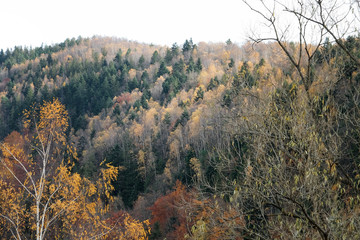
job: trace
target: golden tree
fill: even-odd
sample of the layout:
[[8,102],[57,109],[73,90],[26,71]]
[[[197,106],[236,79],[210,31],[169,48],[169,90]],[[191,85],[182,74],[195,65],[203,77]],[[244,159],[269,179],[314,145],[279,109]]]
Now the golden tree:
[[92,182],[82,177],[77,173],[72,172],[73,164],[73,159],[76,159],[76,150],[68,144],[66,138],[66,132],[68,128],[68,114],[64,106],[55,98],[52,102],[46,102],[38,109],[34,108],[24,112],[24,135],[15,132],[9,135],[1,145],[0,186],[0,228],[4,237],[19,239],[26,238],[43,239],[47,236],[55,239],[60,237],[71,238],[86,238],[104,235],[112,228],[107,226],[100,216],[109,209],[103,204],[104,199],[111,200],[110,193],[113,189],[111,181],[115,179],[119,170],[109,164],[99,170],[99,180]]

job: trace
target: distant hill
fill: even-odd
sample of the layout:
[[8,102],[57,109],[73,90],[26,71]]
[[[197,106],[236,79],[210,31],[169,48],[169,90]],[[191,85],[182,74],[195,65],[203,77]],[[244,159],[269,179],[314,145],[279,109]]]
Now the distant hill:
[[[66,39],[63,43],[31,49],[18,47],[0,52],[0,140],[12,132],[21,130],[21,119],[24,110],[57,97],[69,112],[70,126],[67,140],[76,146],[78,157],[74,170],[90,180],[102,161],[121,167],[112,195],[116,196],[115,210],[127,210],[138,218],[144,220],[155,216],[164,200],[169,201],[181,193],[188,204],[192,204],[194,217],[190,225],[200,227],[203,221],[208,221],[209,227],[215,227],[209,219],[213,217],[219,226],[233,217],[232,228],[239,232],[233,225],[244,225],[261,220],[242,210],[256,207],[257,202],[248,195],[244,201],[237,201],[237,208],[232,204],[239,197],[241,187],[265,198],[286,198],[289,204],[285,206],[266,206],[266,214],[282,213],[288,217],[295,216],[300,210],[286,212],[290,205],[299,204],[288,196],[282,196],[281,185],[292,184],[289,188],[290,196],[297,195],[297,182],[312,179],[314,185],[324,184],[335,192],[359,174],[350,170],[358,167],[360,152],[358,122],[359,70],[335,43],[319,48],[309,66],[311,84],[306,87],[299,76],[299,72],[276,43],[245,44],[241,46],[234,44],[229,40],[225,43],[195,43],[190,39],[179,45],[174,43],[171,47],[145,44],[121,39],[102,37]],[[304,198],[305,217],[316,206],[309,199],[316,191],[309,187]],[[344,40],[354,52],[359,52],[359,37],[350,37]],[[171,227],[166,228],[160,220],[166,216],[159,216],[159,229],[166,235],[172,231]],[[302,46],[289,42],[291,54],[297,54]],[[177,180],[197,193],[188,191],[179,183],[172,189]],[[275,187],[280,193],[266,192],[267,187]],[[184,219],[175,218],[179,230]],[[261,176],[268,179],[275,176],[276,180],[265,183]],[[320,173],[325,171],[332,172],[324,178]],[[350,194],[351,190],[345,187],[342,194]],[[333,175],[334,168],[341,169],[339,173]],[[309,164],[316,159],[320,164]],[[312,221],[302,216],[301,221]],[[219,208],[225,215],[219,215]],[[245,219],[248,214],[254,218]],[[292,219],[291,224],[300,220]],[[198,199],[201,203],[189,199]]]

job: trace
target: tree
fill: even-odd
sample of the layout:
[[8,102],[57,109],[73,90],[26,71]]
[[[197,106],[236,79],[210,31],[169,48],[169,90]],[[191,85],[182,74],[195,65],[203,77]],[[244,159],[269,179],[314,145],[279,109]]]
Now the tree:
[[204,98],[204,91],[200,86],[196,93],[196,96],[194,100],[195,100],[195,102],[199,101],[199,100]]
[[192,38],[189,39],[191,40],[187,40],[186,38],[185,44],[184,42],[182,49],[184,55],[187,52],[194,50],[195,46],[193,43]]
[[161,56],[159,54],[157,50],[156,49],[153,53],[153,54],[151,58],[150,64],[155,64],[155,63],[160,61],[161,60]]
[[191,55],[188,63],[187,71],[186,69],[187,73],[189,73],[195,71],[196,67],[196,66],[195,64],[192,56]]
[[179,54],[179,46],[176,44],[178,43],[174,43],[171,48],[171,52],[173,57],[177,57]]
[[114,57],[114,62],[117,69],[119,69],[122,64],[123,64],[122,56],[122,52],[121,47],[116,54],[115,59]]
[[184,239],[184,236],[187,232],[186,210],[179,208],[182,201],[190,201],[190,193],[186,191],[185,186],[179,181],[177,181],[173,191],[165,196],[158,198],[154,204],[150,209],[152,211],[152,215],[151,224],[159,224],[161,233],[169,238],[174,239]]
[[72,173],[73,163],[76,158],[76,151],[71,145],[67,144],[66,134],[68,126],[68,114],[64,106],[55,98],[52,102],[46,102],[38,109],[34,108],[24,112],[24,137],[15,132],[7,137],[1,145],[1,162],[0,189],[1,193],[0,206],[1,232],[16,239],[28,238],[45,239],[46,236],[59,237],[75,236],[85,238],[99,234],[104,234],[111,228],[106,228],[100,214],[107,210],[101,199],[107,201],[111,200],[110,193],[113,189],[111,182],[116,178],[118,170],[109,164],[99,170],[99,179],[94,183],[82,177],[77,173]]
[[229,64],[228,62],[228,67],[231,68],[233,67],[235,63],[233,59],[234,58],[231,58]]
[[164,59],[167,64],[171,64],[171,62],[173,58],[173,54],[171,50],[169,49],[167,49],[166,54],[164,58]]
[[161,76],[169,73],[169,71],[166,67],[166,66],[165,62],[162,61],[160,65],[159,69],[156,75],[156,77],[160,77]]
[[146,66],[144,65],[145,63],[145,59],[143,55],[141,55],[138,62],[138,66],[141,70],[142,69]]
[[109,224],[113,225],[114,227],[113,231],[104,238],[107,239],[128,239],[147,240],[151,230],[149,225],[150,225],[148,220],[146,220],[142,222],[131,217],[128,213],[122,211],[118,211],[120,212],[113,213],[111,218],[108,219]]
[[242,239],[239,236],[244,225],[243,217],[238,215],[238,212],[234,206],[224,206],[224,202],[219,199],[214,201],[211,199],[201,199],[197,191],[193,189],[188,191],[181,182],[177,180],[174,190],[166,195],[158,198],[154,204],[150,209],[152,212],[152,217],[151,222],[153,226],[152,239],[159,239],[162,235],[170,239],[209,239],[213,240],[220,239]]
[[5,62],[6,56],[3,49],[1,49],[0,52],[0,65],[1,65]]
[[[359,22],[357,15],[354,11],[353,2],[338,3],[337,1],[332,0],[325,3],[322,1],[316,1],[308,3],[302,0],[293,5],[287,5],[285,1],[273,1],[272,5],[261,0],[261,7],[257,8],[250,4],[247,0],[243,0],[250,8],[253,11],[259,14],[269,26],[272,35],[264,36],[255,34],[250,38],[257,43],[270,40],[277,42],[280,47],[286,55],[291,63],[296,69],[301,79],[304,83],[304,88],[308,91],[313,80],[312,66],[314,61],[315,54],[324,42],[326,36],[330,36],[347,55],[360,67],[360,62],[356,56],[343,44],[342,38],[347,35],[353,33],[352,25]],[[290,24],[296,24],[298,29],[297,36],[299,46],[297,51],[294,51],[289,43],[288,35],[292,34],[289,30],[294,28]],[[279,8],[283,10],[283,12],[288,13],[288,22],[285,26],[281,25],[282,21],[277,12]]]
[[[256,89],[250,83],[248,88],[240,88],[232,102],[232,113],[226,131],[231,133],[231,144],[218,147],[217,153],[220,158],[212,161],[216,174],[221,176],[212,182],[204,180],[201,184],[206,186],[224,199],[227,204],[236,202],[238,214],[244,216],[245,222],[240,233],[249,239],[320,239],[359,238],[359,196],[359,161],[358,154],[359,125],[354,123],[359,121],[359,112],[352,107],[358,103],[358,86],[353,79],[359,65],[353,49],[343,39],[344,34],[351,25],[342,27],[346,20],[338,10],[350,5],[333,1],[298,1],[287,6],[287,1],[260,2],[261,8],[253,7],[254,2],[244,1],[254,11],[262,16],[272,31],[270,36],[252,36],[256,43],[267,40],[275,41],[286,56],[292,67],[284,78],[280,76],[272,90]],[[315,60],[316,52],[322,50],[323,38],[331,35],[339,55],[323,65],[317,65]],[[291,15],[295,21],[289,20],[283,29],[277,10],[280,8]],[[296,29],[297,42],[291,42],[286,38],[291,29]],[[247,78],[249,70],[245,64],[238,77]],[[353,68],[351,64],[344,66],[347,61],[354,63],[357,67]],[[235,174],[229,174],[231,169],[236,169]],[[322,74],[326,67],[326,79]],[[334,35],[338,30],[342,35]]]
[[183,43],[182,51],[185,61],[188,61],[193,52],[196,47],[197,46],[193,44],[192,38],[189,39],[191,40],[186,40],[184,44]]

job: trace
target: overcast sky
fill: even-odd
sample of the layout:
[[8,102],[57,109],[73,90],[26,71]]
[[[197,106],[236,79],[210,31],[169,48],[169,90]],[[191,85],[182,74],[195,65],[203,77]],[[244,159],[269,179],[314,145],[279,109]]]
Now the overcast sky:
[[156,0],[59,0],[5,0],[0,2],[0,18],[1,24],[0,49],[12,48],[19,45],[37,47],[43,43],[48,45],[61,42],[68,38],[81,36],[90,37],[94,35],[111,36],[148,43],[173,45],[176,41],[179,45],[191,37],[195,43],[202,41],[209,42],[224,42],[229,38],[234,42],[243,43],[251,29],[257,24],[253,13],[239,0]]

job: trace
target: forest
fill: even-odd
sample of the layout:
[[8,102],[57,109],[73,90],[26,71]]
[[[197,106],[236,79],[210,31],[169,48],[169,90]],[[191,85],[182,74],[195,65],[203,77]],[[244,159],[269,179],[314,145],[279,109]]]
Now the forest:
[[[274,13],[265,3],[257,8],[245,1],[255,14],[260,14],[271,31],[271,37],[255,35],[242,45],[233,43],[230,39],[223,43],[194,42],[191,38],[181,44],[175,43],[170,47],[136,42],[113,37],[71,38],[61,43],[31,48],[16,46],[12,49],[0,50],[0,239],[258,239],[360,239],[360,34],[345,27],[341,35],[337,27],[349,24],[337,10],[336,3],[327,5],[321,1],[299,1],[293,6],[280,5],[281,9],[293,17],[298,41],[287,41]],[[359,1],[352,1],[347,16],[351,13],[358,19]]]

